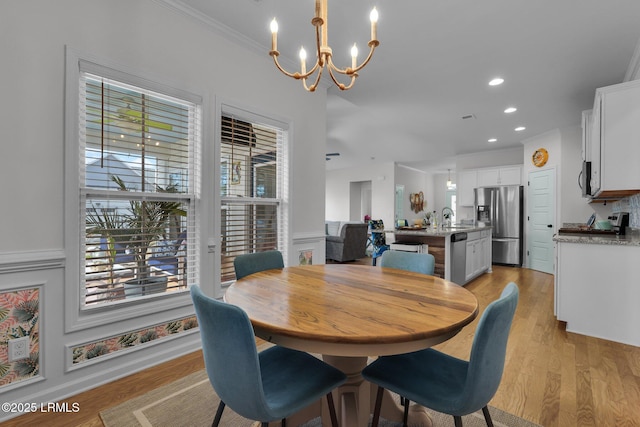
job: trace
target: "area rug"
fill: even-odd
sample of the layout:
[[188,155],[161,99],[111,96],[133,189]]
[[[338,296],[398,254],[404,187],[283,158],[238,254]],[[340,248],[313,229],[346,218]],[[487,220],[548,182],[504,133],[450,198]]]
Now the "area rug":
[[[219,400],[211,386],[204,370],[195,373],[119,405],[101,412],[100,417],[106,427],[209,427],[212,423]],[[495,427],[540,427],[535,424],[495,408],[489,407]],[[252,427],[257,424],[240,416],[227,407],[224,412],[220,425],[228,427]],[[453,420],[451,416],[430,411],[434,427],[453,427]],[[463,417],[463,426],[468,427],[486,427],[483,415],[479,412]],[[304,427],[320,427],[322,421],[318,418],[305,424]],[[381,419],[380,427],[397,427],[401,425]]]

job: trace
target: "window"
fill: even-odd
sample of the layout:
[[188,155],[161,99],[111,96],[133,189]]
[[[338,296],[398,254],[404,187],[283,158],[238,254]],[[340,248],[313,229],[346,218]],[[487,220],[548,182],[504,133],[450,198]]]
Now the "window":
[[[127,81],[127,75],[89,64],[84,69],[81,61],[79,96],[79,201],[81,269],[81,302],[85,309],[187,289],[197,275],[198,259],[196,255],[197,235],[196,197],[199,192],[200,105],[188,96],[181,98],[177,91],[152,85],[154,90]],[[144,80],[131,78],[139,83]]]
[[233,261],[238,255],[276,249],[281,251],[286,258],[286,232],[288,225],[287,202],[288,198],[286,150],[287,126],[278,122],[244,113],[232,114],[224,110],[221,118],[220,171],[221,222],[221,280],[222,284],[235,280]]

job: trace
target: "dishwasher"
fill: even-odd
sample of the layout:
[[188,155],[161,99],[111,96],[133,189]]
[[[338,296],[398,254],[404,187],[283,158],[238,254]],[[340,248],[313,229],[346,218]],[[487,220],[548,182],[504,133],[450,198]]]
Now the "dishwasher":
[[451,281],[460,285],[465,285],[466,267],[466,249],[467,233],[465,232],[451,234],[450,266],[451,270]]

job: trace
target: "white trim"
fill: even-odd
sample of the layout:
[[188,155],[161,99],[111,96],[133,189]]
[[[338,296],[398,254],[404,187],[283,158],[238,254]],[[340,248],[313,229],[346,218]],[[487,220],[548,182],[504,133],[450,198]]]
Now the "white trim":
[[66,256],[63,250],[54,250],[50,251],[30,251],[10,253],[0,253],[0,274],[17,273],[28,272],[36,270],[43,270],[64,268]]
[[640,38],[637,43],[633,54],[627,69],[623,82],[631,81],[633,80],[640,79]]
[[315,243],[319,241],[324,241],[326,236],[325,236],[324,232],[305,232],[301,233],[296,233],[293,237],[291,242],[295,245],[309,243]]

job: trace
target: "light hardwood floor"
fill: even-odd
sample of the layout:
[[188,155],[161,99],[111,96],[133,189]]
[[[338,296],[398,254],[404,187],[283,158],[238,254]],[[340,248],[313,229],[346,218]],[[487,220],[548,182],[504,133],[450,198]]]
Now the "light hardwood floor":
[[[566,332],[563,323],[556,321],[553,315],[553,276],[527,269],[494,266],[493,273],[483,275],[466,286],[477,295],[482,312],[489,302],[498,297],[503,287],[510,281],[517,283],[520,289],[520,300],[511,331],[504,374],[500,388],[489,404],[547,427],[588,426],[640,426],[640,348],[587,337]],[[5,422],[2,426],[102,426],[99,416],[99,412],[203,368],[201,352],[191,354],[75,396],[65,401],[79,403],[80,411],[75,414],[32,414]],[[447,342],[437,348],[460,358],[468,358],[477,320]],[[361,263],[370,263],[370,259],[364,259]]]

